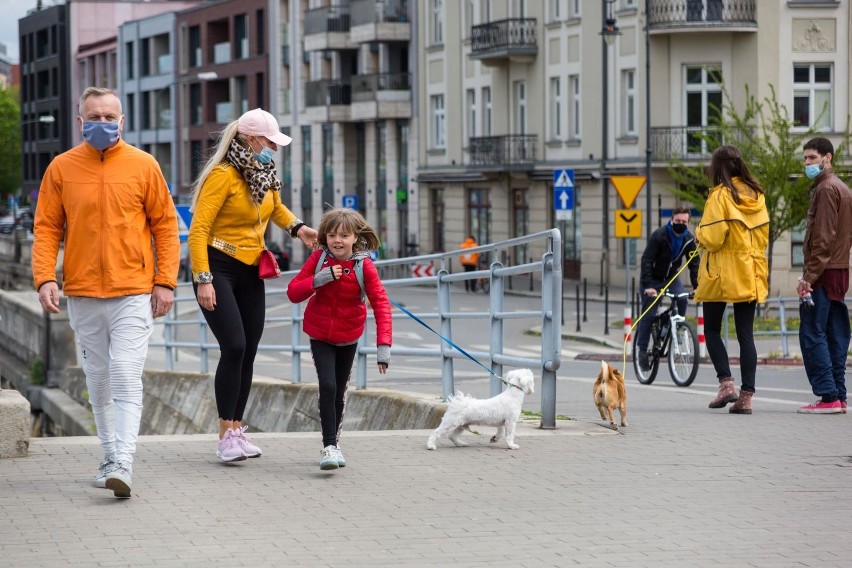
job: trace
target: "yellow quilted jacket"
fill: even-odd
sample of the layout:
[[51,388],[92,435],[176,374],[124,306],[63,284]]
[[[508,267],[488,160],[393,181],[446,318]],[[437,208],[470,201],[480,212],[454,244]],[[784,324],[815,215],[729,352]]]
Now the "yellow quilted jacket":
[[752,301],[765,302],[768,292],[768,263],[766,255],[769,237],[769,218],[764,196],[753,191],[738,178],[734,178],[733,183],[740,197],[740,204],[735,203],[729,190],[721,184],[711,189],[696,235],[698,241],[703,250],[699,270],[699,284],[694,300],[701,302],[727,302],[732,303]]

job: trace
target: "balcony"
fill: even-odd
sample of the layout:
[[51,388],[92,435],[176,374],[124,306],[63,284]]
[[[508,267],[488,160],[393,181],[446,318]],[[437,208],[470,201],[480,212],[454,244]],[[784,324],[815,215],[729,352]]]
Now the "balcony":
[[736,134],[725,137],[714,127],[688,126],[678,126],[674,127],[651,127],[652,153],[652,160],[664,162],[675,161],[707,161],[715,149],[724,144],[740,145],[746,134]]
[[408,42],[411,38],[411,28],[408,12],[408,0],[358,0],[352,3],[351,22],[351,40],[357,44],[373,42]]
[[501,136],[473,137],[469,139],[468,153],[469,157],[468,167],[473,170],[482,171],[531,171],[535,165],[536,157],[537,135],[505,135]]
[[351,49],[356,49],[357,45],[352,42],[350,36],[350,28],[351,20],[349,6],[332,6],[306,11],[304,19],[304,48],[306,52],[313,51]]
[[649,0],[649,21],[651,33],[670,33],[684,31],[688,32],[720,30],[728,32],[733,31],[757,32],[756,11],[756,0]]
[[364,121],[382,119],[411,118],[411,97],[410,74],[406,73],[385,73],[381,74],[357,75],[352,78],[352,91],[351,120]]
[[473,26],[471,30],[472,47],[471,52],[471,58],[479,60],[486,65],[497,65],[509,61],[531,62],[535,59],[538,49],[537,43],[536,20],[514,18]]
[[350,121],[351,85],[348,81],[338,80],[320,80],[306,83],[304,100],[306,118],[307,122],[343,122]]

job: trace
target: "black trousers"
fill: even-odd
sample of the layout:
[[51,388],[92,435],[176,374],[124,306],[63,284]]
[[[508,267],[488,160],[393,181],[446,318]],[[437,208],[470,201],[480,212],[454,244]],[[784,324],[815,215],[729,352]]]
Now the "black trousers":
[[[756,301],[733,303],[736,334],[740,349],[740,362],[742,381],[742,390],[754,393],[757,357],[753,336],[753,327],[756,308]],[[721,336],[721,328],[726,306],[726,302],[703,302],[704,316],[704,329],[707,349],[719,379],[731,376],[728,354]]]
[[[216,308],[212,311],[200,309],[220,348],[220,359],[216,370],[214,386],[218,415],[223,420],[242,421],[253,379],[253,365],[264,327],[265,311],[265,283],[258,275],[258,267],[245,264],[212,247],[208,247],[208,255],[216,298]],[[197,283],[193,287],[197,295]]]
[[338,444],[345,407],[346,393],[350,379],[352,366],[357,350],[357,344],[341,345],[335,345],[322,341],[311,339],[310,344],[318,378],[318,402],[322,433],[323,447]]
[[[469,279],[464,281],[466,291],[470,291],[475,292],[477,287],[477,279]],[[478,269],[476,265],[463,265],[464,271],[467,272],[472,272]]]

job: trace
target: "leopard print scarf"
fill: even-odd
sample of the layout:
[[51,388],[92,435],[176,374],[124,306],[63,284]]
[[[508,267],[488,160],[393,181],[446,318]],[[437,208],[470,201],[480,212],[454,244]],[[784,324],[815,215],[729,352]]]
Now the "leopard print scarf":
[[227,161],[236,167],[247,182],[253,201],[258,204],[262,203],[268,190],[280,190],[281,182],[277,179],[274,161],[264,165],[255,160],[252,152],[246,148],[235,138],[231,143],[226,156]]

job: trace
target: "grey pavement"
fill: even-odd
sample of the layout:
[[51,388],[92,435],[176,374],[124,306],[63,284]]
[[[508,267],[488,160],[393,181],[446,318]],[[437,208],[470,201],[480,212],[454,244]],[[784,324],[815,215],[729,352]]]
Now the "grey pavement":
[[[583,342],[567,338],[557,386],[557,415],[564,416],[555,430],[542,430],[535,419],[524,421],[515,437],[521,448],[514,452],[488,443],[491,429],[478,426],[479,435],[467,434],[470,447],[456,448],[443,440],[435,452],[424,449],[428,431],[343,432],[342,443],[349,464],[344,469],[323,473],[319,469],[319,433],[259,433],[252,436],[265,452],[262,458],[224,465],[215,458],[215,435],[141,437],[136,458],[132,499],[119,500],[92,485],[100,450],[95,438],[32,439],[29,457],[0,460],[0,511],[4,520],[0,545],[0,566],[282,566],[368,566],[809,567],[849,567],[847,540],[850,533],[849,492],[852,481],[852,415],[798,415],[795,406],[813,400],[800,368],[760,366],[753,416],[736,416],[706,407],[716,389],[709,369],[688,389],[674,387],[665,375],[652,385],[639,385],[628,371],[629,426],[614,432],[603,425],[592,404],[591,391],[598,363],[579,360],[578,356],[612,358],[621,351],[616,340],[608,347],[592,332],[582,332]],[[370,385],[435,395],[435,375],[421,363],[423,375],[400,377],[416,364],[398,361],[386,379]],[[479,396],[487,392],[488,378],[458,365],[460,387]],[[537,411],[540,382],[523,407]]]

